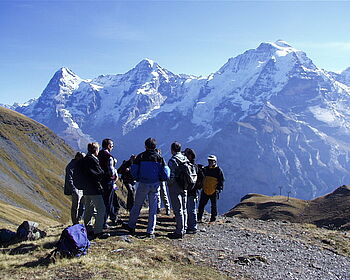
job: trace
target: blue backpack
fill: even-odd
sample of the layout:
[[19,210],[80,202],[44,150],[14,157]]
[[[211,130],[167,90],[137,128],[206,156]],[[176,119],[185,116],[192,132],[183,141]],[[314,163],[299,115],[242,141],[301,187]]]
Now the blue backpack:
[[89,247],[90,247],[90,241],[88,240],[87,233],[85,226],[81,224],[75,224],[64,229],[57,244],[57,249],[63,256],[70,257],[79,257],[82,255],[86,255]]

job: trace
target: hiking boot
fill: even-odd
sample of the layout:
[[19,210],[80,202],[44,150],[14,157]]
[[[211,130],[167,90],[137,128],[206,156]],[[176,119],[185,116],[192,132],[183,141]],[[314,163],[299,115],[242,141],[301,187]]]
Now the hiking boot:
[[135,229],[130,227],[127,223],[122,223],[122,228],[128,231],[130,235],[135,235]]
[[197,232],[197,230],[195,229],[193,230],[186,230],[186,234],[196,234]]
[[88,240],[91,241],[95,239],[96,238],[95,234],[91,231],[90,230],[87,234]]
[[120,219],[113,220],[115,219],[111,220],[111,223],[109,223],[113,226],[115,226],[123,224],[123,221]]
[[174,233],[170,233],[167,235],[169,239],[181,239],[185,236],[183,234],[172,232]]
[[215,222],[216,221],[216,217],[211,217],[210,220],[210,222]]
[[103,229],[109,229],[111,227],[109,225],[105,224],[103,227]]
[[155,234],[153,233],[146,233],[146,238],[154,239],[155,238]]
[[110,233],[104,232],[100,232],[102,233],[95,234],[95,238],[102,239],[106,239],[110,237],[111,236]]

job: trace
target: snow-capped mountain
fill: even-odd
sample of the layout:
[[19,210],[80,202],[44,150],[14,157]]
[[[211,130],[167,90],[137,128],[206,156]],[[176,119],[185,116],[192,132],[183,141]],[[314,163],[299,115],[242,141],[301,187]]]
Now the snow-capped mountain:
[[62,67],[53,77],[40,97],[24,106],[17,105],[16,110],[46,125],[76,148],[85,149],[87,142],[93,139],[99,141],[106,137],[115,138],[117,145],[116,154],[121,160],[142,151],[144,139],[151,136],[156,138],[166,159],[170,157],[169,148],[172,141],[179,140],[186,147],[193,147],[196,151],[199,162],[205,163],[207,154],[217,154],[219,163],[226,175],[226,187],[221,200],[221,210],[227,210],[242,196],[249,192],[256,192],[268,194],[279,193],[281,185],[283,193],[306,199],[321,195],[340,185],[350,182],[349,163],[350,105],[349,68],[339,75],[320,69],[301,51],[280,40],[274,43],[265,43],[231,59],[216,72],[206,77],[174,74],[148,59],[143,60],[131,70],[124,74],[100,76],[91,80],[82,79],[68,69]]

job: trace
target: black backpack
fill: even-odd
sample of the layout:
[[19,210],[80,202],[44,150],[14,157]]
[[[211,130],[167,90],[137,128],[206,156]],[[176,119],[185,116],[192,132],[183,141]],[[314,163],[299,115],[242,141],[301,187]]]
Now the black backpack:
[[204,180],[205,176],[204,171],[204,166],[200,164],[198,164],[197,167],[197,180],[195,184],[195,189],[198,190],[203,188]]
[[180,161],[179,159],[175,158],[177,162],[178,166],[176,169],[175,174],[175,179],[179,186],[183,187],[184,190],[188,190],[189,191],[193,189],[194,189],[197,179],[197,170],[196,166],[189,161],[188,160],[184,161]]
[[16,235],[19,240],[24,241],[29,240],[31,241],[36,240],[42,238],[46,236],[46,232],[42,231],[43,230],[38,229],[38,223],[30,221],[24,221],[17,229]]

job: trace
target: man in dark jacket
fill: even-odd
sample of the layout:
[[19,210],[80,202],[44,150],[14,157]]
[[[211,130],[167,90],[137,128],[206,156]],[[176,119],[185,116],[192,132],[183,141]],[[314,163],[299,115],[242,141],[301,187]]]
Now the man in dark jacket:
[[147,195],[148,198],[149,206],[149,212],[147,233],[147,237],[154,238],[154,232],[156,223],[157,205],[159,197],[159,189],[160,181],[166,180],[170,172],[167,168],[163,159],[155,150],[156,148],[156,140],[153,138],[148,138],[145,142],[146,151],[138,155],[131,166],[131,171],[133,178],[135,178],[138,183],[138,187],[136,191],[135,202],[131,210],[128,224],[123,224],[123,228],[127,229],[131,234],[135,233],[136,224],[143,204]]
[[97,214],[95,218],[94,231],[94,237],[105,238],[110,235],[107,233],[103,233],[103,228],[104,218],[106,210],[104,202],[102,195],[103,193],[103,189],[101,185],[101,181],[103,177],[104,172],[100,166],[99,161],[97,157],[99,150],[99,146],[98,142],[88,143],[88,154],[84,157],[83,162],[83,167],[85,178],[85,187],[83,191],[85,197],[85,201],[86,207],[84,217],[84,222],[85,226],[90,225],[92,216],[93,216],[94,208],[96,209]]
[[67,195],[71,195],[72,204],[71,207],[71,216],[72,224],[77,224],[81,220],[84,208],[83,192],[81,186],[78,186],[76,181],[74,181],[75,173],[74,169],[75,170],[77,163],[81,161],[83,159],[84,155],[83,153],[79,152],[77,152],[74,159],[72,159],[66,167],[65,181],[64,190],[64,194]]
[[204,208],[207,203],[210,199],[211,203],[211,215],[210,222],[214,222],[216,220],[217,212],[217,201],[219,193],[223,190],[224,175],[221,169],[217,164],[217,157],[214,155],[210,155],[208,158],[208,165],[204,169],[204,174],[205,176],[203,184],[203,189],[201,193],[198,210],[198,222],[202,222],[202,217],[204,212]]
[[114,225],[117,220],[118,213],[120,208],[119,200],[115,193],[115,189],[114,188],[116,179],[118,178],[117,171],[115,168],[116,160],[111,154],[111,152],[114,148],[114,144],[112,140],[107,138],[102,141],[102,150],[98,153],[98,157],[99,161],[101,167],[104,172],[101,182],[103,189],[103,198],[105,203],[106,211],[104,222],[104,228],[108,228],[107,223],[108,216]]

